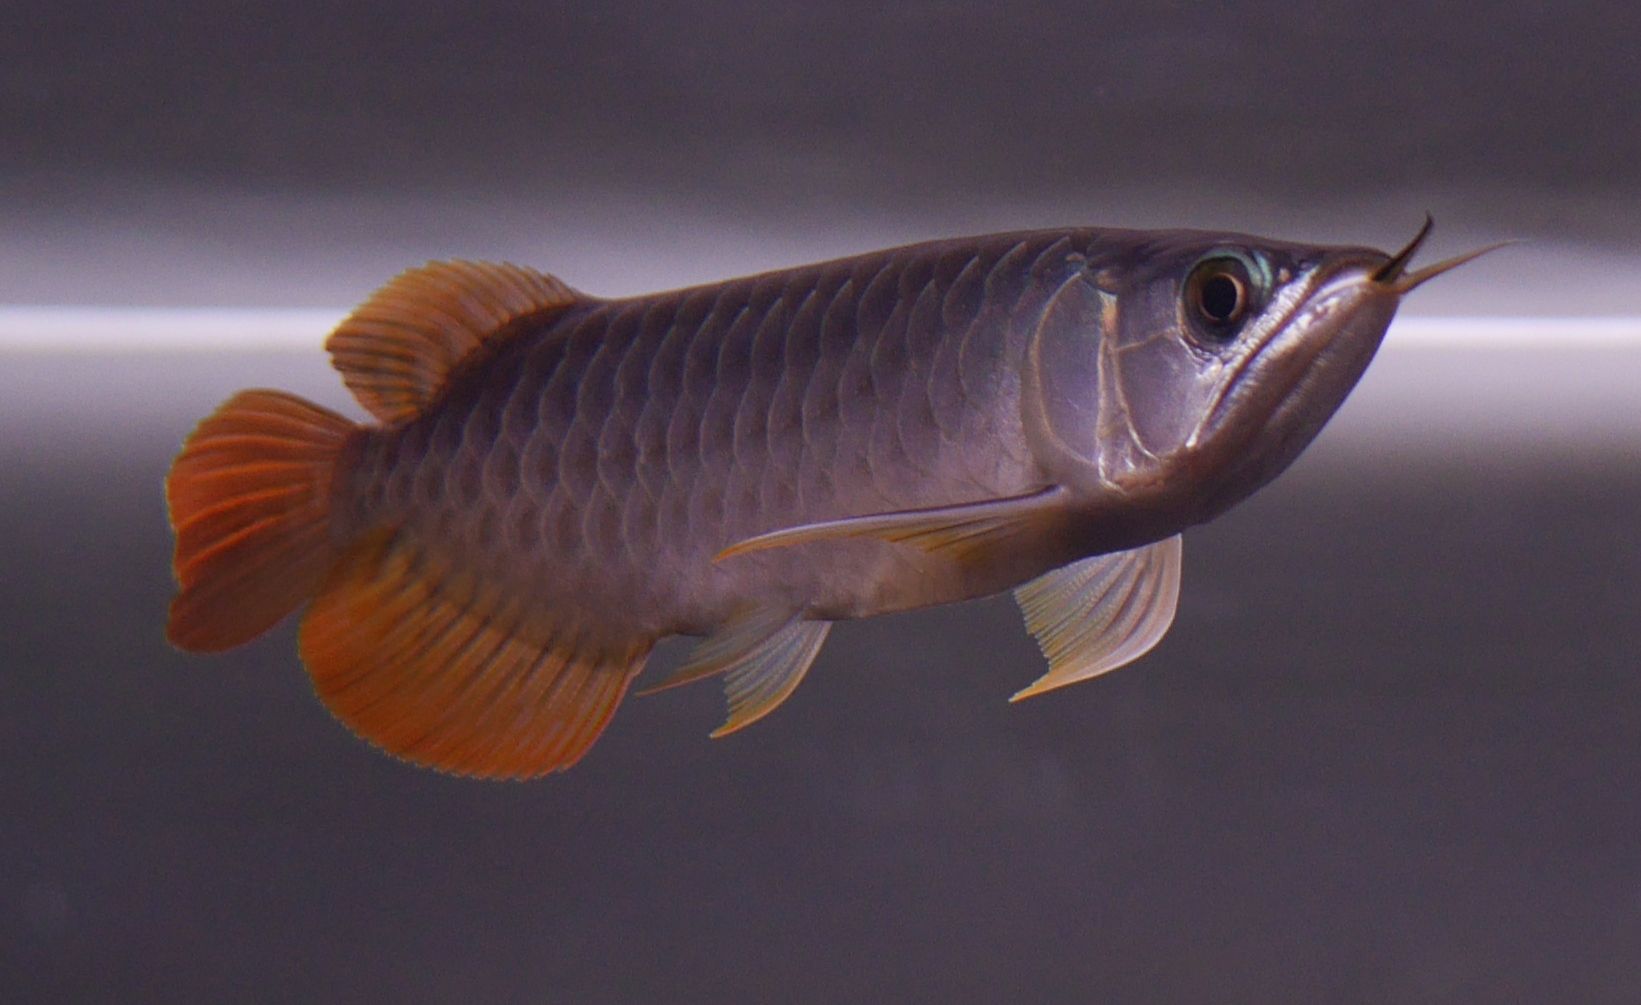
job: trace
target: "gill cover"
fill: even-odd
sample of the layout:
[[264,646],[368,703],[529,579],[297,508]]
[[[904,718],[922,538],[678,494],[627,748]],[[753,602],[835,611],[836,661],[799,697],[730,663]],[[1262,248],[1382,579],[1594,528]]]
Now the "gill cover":
[[[1225,369],[1225,345],[1255,323],[1271,300],[1272,268],[1262,255],[1199,239],[1157,248],[1127,248],[1125,258],[1144,262],[1128,268],[1085,269],[1067,279],[1049,300],[1031,337],[1023,380],[1023,420],[1038,456],[1061,483],[1099,490],[1140,488],[1164,476],[1211,406]],[[1211,308],[1221,314],[1192,318],[1189,310]]]

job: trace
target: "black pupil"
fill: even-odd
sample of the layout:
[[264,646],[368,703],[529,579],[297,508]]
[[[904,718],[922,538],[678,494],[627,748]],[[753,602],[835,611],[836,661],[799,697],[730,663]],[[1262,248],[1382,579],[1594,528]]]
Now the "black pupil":
[[1214,322],[1223,323],[1230,321],[1238,314],[1241,300],[1241,285],[1228,274],[1222,273],[1211,276],[1203,281],[1200,290],[1201,307],[1205,315]]

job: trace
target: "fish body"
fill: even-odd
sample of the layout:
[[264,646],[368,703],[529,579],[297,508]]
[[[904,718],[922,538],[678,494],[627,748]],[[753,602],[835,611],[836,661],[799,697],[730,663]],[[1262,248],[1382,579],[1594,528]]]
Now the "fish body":
[[338,370],[379,424],[363,427],[280,392],[245,391],[205,421],[185,445],[168,482],[180,585],[169,634],[184,649],[216,650],[245,642],[311,598],[300,646],[321,698],[360,735],[408,759],[464,774],[522,778],[569,766],[596,739],[656,640],[679,633],[705,638],[666,685],[722,674],[730,697],[729,732],[767,714],[797,686],[834,621],[979,597],[1014,588],[1051,669],[1027,694],[1098,674],[1142,655],[1171,624],[1178,587],[1179,532],[1218,514],[1278,474],[1316,434],[1366,368],[1409,282],[1402,257],[1362,248],[1320,248],[1225,234],[1068,229],[932,242],[672,292],[618,299],[588,297],[543,274],[512,266],[438,262],[398,277],[342,323],[328,344]]

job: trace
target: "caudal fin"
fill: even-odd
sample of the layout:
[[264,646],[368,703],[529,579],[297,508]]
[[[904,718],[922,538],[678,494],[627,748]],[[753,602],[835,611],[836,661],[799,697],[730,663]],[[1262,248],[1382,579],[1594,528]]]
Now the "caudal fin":
[[330,521],[333,477],[340,450],[356,426],[341,416],[287,393],[249,389],[233,396],[193,431],[171,468],[166,485],[169,514],[176,542],[172,567],[180,589],[170,609],[167,637],[180,649],[202,652],[220,651],[246,642],[267,630],[315,594],[340,552],[331,539]]

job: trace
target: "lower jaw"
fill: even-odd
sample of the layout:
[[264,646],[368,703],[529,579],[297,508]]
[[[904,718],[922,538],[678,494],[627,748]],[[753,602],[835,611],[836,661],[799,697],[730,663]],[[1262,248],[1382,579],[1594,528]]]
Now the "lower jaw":
[[1382,330],[1378,337],[1344,346],[1329,345],[1295,369],[1295,378],[1260,420],[1248,423],[1248,431],[1236,448],[1225,452],[1220,476],[1211,480],[1215,487],[1205,494],[1205,520],[1232,507],[1282,474],[1316,439],[1352,391],[1371,362],[1382,339]]

